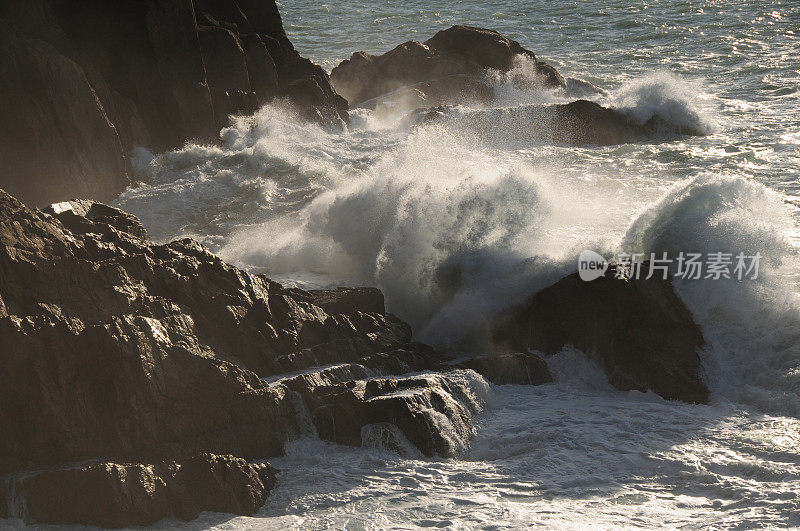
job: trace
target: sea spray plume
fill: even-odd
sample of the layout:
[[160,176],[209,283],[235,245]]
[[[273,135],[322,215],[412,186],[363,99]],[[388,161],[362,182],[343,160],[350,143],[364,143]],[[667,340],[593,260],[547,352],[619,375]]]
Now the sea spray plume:
[[220,131],[220,145],[187,144],[180,149],[153,156],[142,149],[136,150],[134,159],[137,179],[148,185],[129,188],[115,201],[115,205],[147,220],[149,231],[155,240],[187,236],[195,237],[214,250],[219,249],[220,241],[236,227],[261,221],[269,216],[300,208],[332,182],[350,177],[361,171],[351,161],[367,165],[371,159],[370,154],[354,153],[360,141],[379,135],[371,129],[365,128],[353,136],[345,133],[337,134],[317,124],[298,121],[294,112],[280,106],[268,105],[251,117],[237,117],[231,126]]
[[384,290],[389,310],[409,320],[420,338],[440,344],[451,344],[480,336],[491,313],[527,295],[535,286],[558,278],[558,267],[543,255],[534,259],[541,247],[539,225],[547,217],[550,208],[537,175],[524,167],[499,166],[488,158],[475,157],[474,152],[463,152],[455,138],[449,138],[443,130],[416,131],[408,144],[376,165],[366,177],[316,198],[303,212],[300,220],[280,220],[240,233],[221,253],[229,259],[267,269],[272,275],[296,271],[323,271],[372,283]]
[[678,77],[668,72],[661,71],[631,80],[614,92],[610,99],[611,107],[625,114],[641,125],[649,123],[669,131],[676,130],[692,134],[710,134],[716,131],[717,127],[713,119],[705,114],[695,103],[702,91],[701,85],[697,82]]
[[507,71],[502,71],[490,69],[485,74],[486,80],[493,89],[494,95],[493,107],[510,107],[527,104],[545,104],[563,101],[564,89],[557,87],[547,86],[545,76],[537,69],[536,61],[527,55],[519,54],[514,56],[511,68]]
[[790,208],[778,195],[760,184],[740,177],[704,175],[678,185],[632,224],[620,247],[627,252],[666,252],[674,258],[680,252],[724,252],[762,255],[758,279],[730,280],[674,280],[676,289],[702,329],[708,343],[703,354],[710,388],[717,396],[754,405],[764,411],[800,416],[800,298],[797,294],[797,249],[783,235],[792,225]]

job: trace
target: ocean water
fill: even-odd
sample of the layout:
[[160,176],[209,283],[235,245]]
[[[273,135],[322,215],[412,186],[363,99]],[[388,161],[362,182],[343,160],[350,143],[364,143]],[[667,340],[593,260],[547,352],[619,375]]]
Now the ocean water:
[[[516,39],[568,76],[600,88],[589,97],[643,121],[656,114],[672,124],[689,125],[709,133],[701,137],[665,136],[632,145],[574,148],[548,145],[529,134],[524,117],[530,106],[587,97],[574,81],[566,95],[517,88],[505,75],[489,75],[498,96],[490,109],[456,107],[441,123],[409,128],[400,118],[356,110],[347,129],[329,129],[296,122],[290,112],[276,104],[222,131],[220,146],[191,145],[160,155],[138,150],[132,155],[142,184],[126,191],[115,204],[141,217],[155,240],[194,236],[231,262],[288,283],[308,287],[365,283],[383,289],[389,310],[411,323],[419,340],[467,351],[486,351],[486,322],[493,314],[575,269],[578,252],[742,252],[763,255],[758,279],[676,281],[676,289],[702,328],[708,344],[701,353],[712,394],[710,406],[671,403],[651,394],[616,392],[581,352],[566,351],[548,360],[557,382],[539,387],[489,386],[475,375],[474,388],[486,389],[471,445],[459,459],[415,459],[377,448],[348,448],[309,438],[290,443],[286,456],[272,461],[281,472],[278,485],[261,512],[251,518],[207,514],[187,528],[509,528],[533,525],[562,528],[664,526],[735,528],[800,526],[800,269],[797,263],[800,211],[800,4],[794,0],[759,2],[651,0],[634,3],[614,0],[463,2],[283,1],[280,7],[289,36],[299,51],[329,69],[358,49],[379,54],[408,39],[424,40],[455,22],[490,27]],[[520,62],[515,73],[525,76],[530,66]]]

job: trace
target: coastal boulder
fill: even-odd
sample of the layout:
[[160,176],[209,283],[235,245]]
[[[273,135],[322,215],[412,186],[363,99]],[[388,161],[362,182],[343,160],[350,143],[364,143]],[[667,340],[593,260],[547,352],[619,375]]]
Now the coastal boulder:
[[168,517],[177,517],[184,520],[195,519],[203,510],[252,516],[263,504],[270,490],[274,487],[276,471],[267,463],[251,463],[243,459],[229,455],[217,455],[205,453],[179,464],[171,461],[154,464],[123,464],[105,462],[62,469],[56,469],[35,473],[23,479],[13,479],[22,483],[20,490],[23,494],[24,520],[28,523],[63,525],[88,525],[110,528],[148,525]]
[[311,290],[306,292],[309,296],[308,301],[318,306],[330,314],[351,314],[359,312],[385,314],[385,308],[384,297],[380,289],[364,287],[341,287],[334,290]]
[[498,343],[516,350],[537,350],[549,355],[557,353],[570,344],[598,362],[607,374],[611,384],[621,390],[652,391],[666,399],[697,403],[707,403],[709,391],[703,378],[703,368],[698,352],[704,346],[704,339],[700,329],[694,322],[689,311],[675,292],[670,281],[656,276],[648,280],[617,278],[617,265],[612,265],[604,276],[590,282],[582,281],[576,272],[532,295],[524,304],[510,312],[496,327],[494,337]]
[[[605,107],[589,100],[577,100],[569,103],[524,105],[512,108],[494,108],[472,109],[468,112],[452,112],[452,106],[439,106],[415,109],[403,121],[408,127],[440,123],[456,128],[469,130],[473,134],[485,139],[487,143],[498,142],[505,144],[516,141],[520,147],[545,144],[576,146],[598,145],[602,146],[644,141],[663,135],[691,134],[700,135],[702,131],[684,127],[676,127],[655,117],[642,124],[621,111]],[[508,131],[516,132],[511,140],[508,136]]]
[[482,402],[470,395],[469,390],[446,375],[430,374],[403,378],[378,378],[350,381],[337,385],[313,387],[307,402],[314,425],[320,438],[341,444],[359,446],[363,445],[362,430],[367,425],[386,423],[395,424],[407,440],[426,456],[457,457],[466,450],[473,431],[472,416],[480,410]]
[[[505,72],[513,67],[516,56],[523,55],[531,61],[545,88],[564,88],[564,80],[552,67],[538,61],[533,53],[525,49],[516,41],[511,40],[492,30],[463,26],[455,26],[439,32],[426,42],[408,41],[381,55],[375,56],[358,51],[331,71],[333,86],[354,106],[376,107],[385,101],[372,101],[379,97],[395,106],[408,110],[423,106],[485,103],[493,97],[493,91],[482,77],[488,68]],[[400,89],[404,92],[392,94]]]

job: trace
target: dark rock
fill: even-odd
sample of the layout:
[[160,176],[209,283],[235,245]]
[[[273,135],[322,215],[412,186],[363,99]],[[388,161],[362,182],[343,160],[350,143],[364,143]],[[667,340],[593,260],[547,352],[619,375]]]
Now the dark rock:
[[305,117],[327,124],[337,124],[348,120],[348,102],[333,89],[330,78],[325,70],[307,59],[300,57],[296,53],[284,56],[283,60],[275,60],[279,78],[279,86],[278,95],[285,98],[296,106]]
[[554,142],[569,145],[611,145],[639,141],[652,135],[652,130],[646,127],[640,126],[625,115],[617,111],[603,107],[594,102],[583,100],[579,100],[566,104],[553,106],[553,123],[551,127]]
[[527,385],[538,385],[552,382],[553,379],[545,361],[540,357],[534,354],[522,353],[505,353],[474,358],[461,362],[456,366],[473,370],[491,382],[498,385],[510,384]]
[[307,292],[310,296],[308,301],[318,306],[330,314],[353,314],[358,312],[384,314],[385,310],[384,296],[381,291],[375,288],[361,287],[355,288],[341,287],[334,290],[311,290]]
[[[330,122],[347,120],[347,102],[335,93],[324,70],[299,55],[286,36],[274,0],[222,0],[218,1],[166,0],[99,2],[87,0],[8,0],[0,3],[0,120],[4,125],[0,138],[0,163],[4,169],[0,185],[30,204],[41,205],[77,196],[108,201],[133,180],[127,156],[134,147],[143,146],[157,152],[181,146],[188,140],[215,141],[229,114],[249,113],[279,94],[291,97],[295,82],[304,94],[291,98],[302,114]],[[309,98],[309,83],[320,88]]]
[[80,233],[84,232],[99,231],[105,232],[100,224],[104,224],[117,230],[134,236],[143,240],[147,240],[147,231],[137,217],[120,210],[92,200],[74,200],[65,202],[55,203],[43,209],[43,212],[57,217],[66,228],[72,231]]
[[251,516],[262,506],[269,492],[275,485],[275,470],[267,463],[252,464],[243,459],[228,455],[201,454],[180,464],[169,462],[155,464],[120,464],[109,462],[35,473],[22,480],[22,491],[25,497],[25,520],[29,523],[65,525],[74,524],[116,528],[150,524],[173,515],[186,520],[195,518],[203,511],[223,512]]
[[461,58],[452,58],[444,56],[436,51],[416,41],[409,41],[380,56],[374,56],[361,52],[354,53],[349,60],[344,61],[332,70],[331,78],[335,88],[354,106],[404,87],[442,77],[462,74],[481,75],[480,67]]
[[[203,511],[231,513],[242,515],[252,515],[264,504],[266,497],[274,482],[274,472],[269,465],[258,467],[252,465],[243,459],[231,456],[221,456],[210,454],[202,454],[183,463],[174,476],[173,485],[177,500],[178,516],[185,520],[195,519]],[[262,477],[270,481],[269,486],[265,486]]]
[[244,49],[251,88],[257,94],[259,103],[262,105],[266,103],[278,93],[278,76],[274,61],[270,55],[263,40],[258,34],[252,33],[241,36],[241,43]]
[[387,423],[396,425],[408,441],[416,447],[423,455],[453,457],[460,455],[465,451],[472,434],[472,415],[480,409],[481,403],[471,396],[469,391],[445,375],[428,374],[419,376],[394,379],[378,378],[350,381],[336,385],[317,385],[304,394],[315,427],[320,438],[341,444],[356,446],[362,446],[362,429],[369,425]]
[[698,351],[704,344],[703,336],[688,310],[672,288],[671,281],[655,277],[648,280],[627,280],[615,278],[616,266],[611,266],[605,276],[590,282],[582,281],[576,272],[535,294],[496,328],[495,340],[516,350],[536,349],[547,354],[555,354],[569,344],[597,360],[608,375],[611,384],[622,390],[651,390],[665,398],[694,403],[707,403],[708,395]]
[[[670,126],[656,117],[642,124],[623,113],[586,100],[579,100],[565,104],[520,106],[510,109],[474,109],[468,113],[450,113],[447,106],[415,109],[403,121],[408,126],[416,126],[440,122],[467,129],[491,142],[498,141],[505,145],[509,142],[518,142],[520,147],[541,144],[556,144],[576,146],[593,145],[608,145],[644,141],[662,135],[689,134],[702,134],[702,131]],[[515,131],[513,138],[509,138],[508,131]]]
[[126,185],[127,166],[124,147],[104,107],[80,66],[72,60],[62,55],[49,43],[20,36],[0,18],[0,121],[3,125],[0,135],[0,163],[4,167],[0,183],[17,195],[39,204],[78,195],[109,199]]
[[[274,384],[283,386],[300,397],[312,420],[314,430],[321,439],[354,446],[366,444],[364,437],[391,435],[383,446],[406,456],[407,445],[415,447],[424,455],[458,456],[467,448],[472,434],[472,416],[482,407],[483,397],[472,389],[465,378],[455,377],[455,373],[429,374],[407,377],[398,376],[413,371],[433,370],[452,371],[457,368],[446,364],[447,357],[431,348],[420,344],[410,344],[401,349],[370,355],[356,361],[306,372],[279,380]],[[406,450],[398,451],[398,444]]]
[[206,68],[208,82],[214,107],[216,126],[219,129],[229,124],[228,116],[234,114],[248,114],[256,111],[258,107],[258,102],[251,89],[246,58],[237,34],[226,28],[214,26],[199,26],[198,31],[199,40]]
[[535,55],[516,42],[490,30],[461,26],[455,26],[438,33],[423,44],[415,41],[409,41],[380,56],[357,52],[332,70],[331,77],[335,88],[353,105],[368,105],[364,103],[402,88],[407,92],[401,95],[410,100],[406,109],[431,105],[487,102],[493,95],[490,87],[480,79],[488,68],[505,72],[512,68],[515,56],[524,55],[533,61],[545,87],[563,88],[566,82],[551,66],[537,61]]
[[91,458],[139,461],[146,459],[182,459],[205,451],[231,453],[247,458],[264,458],[281,454],[284,442],[297,433],[296,414],[283,386],[267,386],[259,377],[321,364],[350,361],[395,349],[410,340],[410,328],[392,315],[362,312],[331,315],[310,302],[312,295],[287,289],[261,275],[252,275],[228,265],[190,239],[157,246],[142,239],[141,229],[135,219],[110,207],[90,202],[72,202],[52,215],[30,209],[0,191],[0,404],[0,473]]
[[154,472],[153,467],[139,464],[123,465],[112,463],[103,463],[83,467],[43,472],[24,479],[26,521],[45,524],[74,524],[93,525],[109,528],[118,528],[133,525],[147,525],[170,516],[170,498],[166,482]]
[[10,517],[9,510],[9,495],[5,481],[0,481],[0,519],[8,518]]
[[425,41],[425,45],[444,54],[460,56],[485,68],[492,68],[497,70],[506,71],[512,67],[514,56],[521,54],[529,55],[535,58],[532,53],[525,49],[516,41],[509,39],[494,31],[481,28],[457,25],[438,32],[431,38]]

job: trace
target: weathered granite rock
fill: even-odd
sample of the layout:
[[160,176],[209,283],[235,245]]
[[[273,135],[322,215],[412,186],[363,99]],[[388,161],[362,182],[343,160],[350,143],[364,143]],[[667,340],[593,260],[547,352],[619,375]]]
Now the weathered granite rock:
[[0,191],[0,403],[0,473],[90,458],[139,460],[167,458],[180,459],[208,451],[262,458],[280,454],[285,441],[296,433],[296,414],[282,387],[268,386],[257,377],[328,363],[348,361],[397,348],[410,340],[410,328],[390,314],[362,312],[331,315],[308,301],[313,295],[305,294],[297,301],[292,292],[260,275],[251,275],[228,265],[189,239],[158,246],[143,240],[144,231],[136,219],[97,202],[75,202],[53,206],[48,214],[28,208]]
[[28,203],[40,205],[73,197],[108,200],[132,181],[127,155],[138,145],[159,152],[179,146],[188,140],[215,141],[229,114],[249,113],[278,94],[289,98],[303,115],[334,123],[347,119],[347,102],[335,93],[324,70],[299,55],[286,36],[274,0],[121,0],[109,3],[84,0],[10,0],[0,3],[0,121],[4,126],[0,138],[0,164],[4,169],[0,185]]
[[704,404],[708,399],[708,389],[703,379],[703,370],[698,351],[704,344],[703,336],[688,310],[672,288],[671,281],[656,276],[648,280],[616,279],[616,266],[612,265],[603,277],[587,283],[575,273],[538,292],[496,327],[495,340],[516,350],[536,349],[546,354],[554,354],[571,345],[597,360],[608,375],[611,384],[622,390],[651,390],[664,398]]
[[[405,91],[416,89],[416,103],[424,101],[431,105],[486,101],[493,91],[480,79],[488,68],[505,72],[512,68],[515,55],[525,55],[531,59],[541,77],[543,86],[561,88],[565,86],[563,78],[551,67],[536,60],[535,55],[522,47],[519,43],[490,30],[463,26],[455,26],[439,32],[423,44],[415,41],[409,41],[380,56],[375,56],[359,51],[332,70],[331,77],[335,88],[353,105],[359,105],[404,87],[411,87]],[[406,93],[404,97],[409,98],[408,110],[422,105],[411,103],[412,93]],[[374,106],[376,102],[365,104]]]
[[275,483],[275,470],[267,463],[249,463],[243,459],[228,455],[201,454],[180,464],[172,462],[154,464],[121,464],[108,462],[63,469],[57,469],[36,473],[21,480],[25,511],[24,518],[27,523],[92,525],[109,528],[128,527],[134,525],[148,525],[172,515],[185,520],[195,519],[201,511],[224,512],[251,516],[261,507]]

